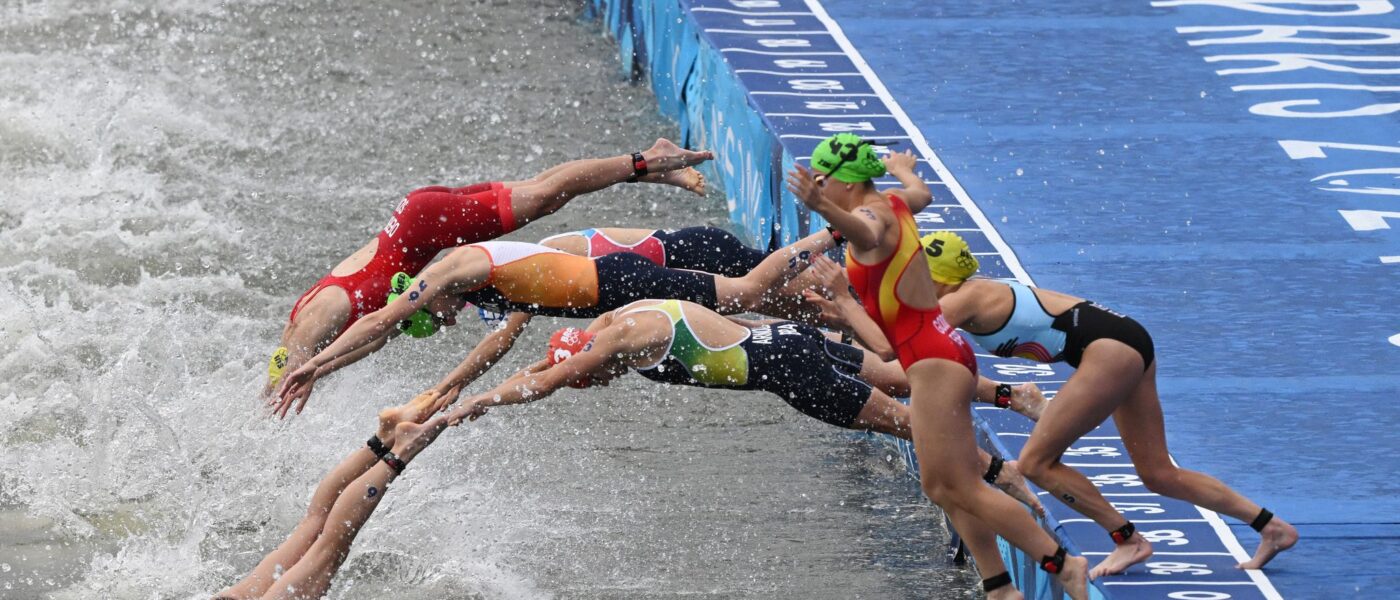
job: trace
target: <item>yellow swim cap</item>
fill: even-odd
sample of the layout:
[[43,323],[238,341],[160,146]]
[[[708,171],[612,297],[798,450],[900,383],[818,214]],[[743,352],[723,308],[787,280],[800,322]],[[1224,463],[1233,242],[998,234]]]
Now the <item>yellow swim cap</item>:
[[967,244],[958,234],[948,231],[937,231],[921,237],[931,276],[935,281],[948,285],[957,285],[974,275],[979,267],[979,262],[971,253]]
[[285,373],[289,357],[289,353],[286,347],[279,347],[274,352],[270,358],[268,368],[268,373],[271,385],[276,385]]

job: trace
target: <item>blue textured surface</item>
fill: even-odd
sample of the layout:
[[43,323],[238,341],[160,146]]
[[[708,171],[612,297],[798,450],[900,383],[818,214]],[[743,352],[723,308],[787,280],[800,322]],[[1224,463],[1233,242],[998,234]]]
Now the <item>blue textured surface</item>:
[[[1383,0],[1362,3],[1389,13],[1336,17],[1349,8],[1293,2],[1189,1],[1176,8],[1155,8],[1146,0],[828,2],[833,23],[821,20],[822,3],[798,1],[615,2],[597,1],[623,52],[624,64],[640,63],[656,91],[663,113],[678,119],[691,144],[713,148],[736,222],[756,241],[788,242],[819,224],[777,187],[781,171],[808,154],[818,138],[844,127],[910,148],[922,133],[958,182],[940,177],[929,152],[919,169],[936,193],[935,205],[920,215],[921,228],[961,228],[991,277],[1034,276],[1038,284],[1096,299],[1141,319],[1156,337],[1169,442],[1180,463],[1212,473],[1300,525],[1304,542],[1270,566],[1273,582],[1286,597],[1386,596],[1400,584],[1393,560],[1400,518],[1395,432],[1400,359],[1396,268],[1380,257],[1400,255],[1400,190],[1393,184],[1400,172],[1400,87],[1361,91],[1344,86],[1400,86],[1400,61],[1331,61],[1344,67],[1219,76],[1217,69],[1260,69],[1270,61],[1230,59],[1227,55],[1280,53],[1384,57],[1400,44],[1187,44],[1248,35],[1251,31],[1177,31],[1181,27],[1275,24],[1375,27],[1397,26],[1395,11]],[[1138,495],[1118,496],[1146,531],[1160,531],[1159,556],[1122,577],[1101,582],[1100,591],[1113,598],[1253,598],[1272,593],[1231,568],[1240,553],[1229,527],[1183,503]],[[1102,481],[1108,494],[1139,494],[1110,424],[1079,444],[1071,462]],[[1104,532],[1051,500],[1049,526],[1077,550],[1106,552]],[[1015,454],[1030,423],[995,410],[978,412],[987,445]],[[1070,372],[984,358],[982,367],[995,378],[1038,380],[1052,392]],[[1033,567],[1004,548],[1028,596],[1050,597]],[[1208,5],[1231,4],[1288,12],[1317,8],[1333,16],[1274,14]],[[1371,111],[1372,116],[1297,117],[1305,111]],[[1235,524],[1239,542],[1252,549],[1254,532]],[[893,117],[895,103],[910,117],[912,128]],[[876,79],[890,90],[890,104],[872,87]],[[1332,87],[1262,90],[1317,82]],[[956,192],[960,183],[987,218]],[[1338,72],[1358,68],[1386,70],[1367,74]],[[861,74],[857,53],[874,69]],[[1315,104],[1277,105],[1301,97]],[[1285,140],[1344,144],[1322,147]]]

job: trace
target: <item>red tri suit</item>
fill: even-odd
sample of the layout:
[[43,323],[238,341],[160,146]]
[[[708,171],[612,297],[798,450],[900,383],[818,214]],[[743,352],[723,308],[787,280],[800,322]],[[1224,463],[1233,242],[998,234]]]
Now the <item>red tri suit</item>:
[[385,306],[392,276],[399,271],[415,275],[443,249],[495,239],[517,229],[511,202],[511,191],[498,181],[455,188],[433,186],[416,189],[400,201],[388,223],[377,235],[378,245],[374,256],[361,270],[346,276],[326,275],[300,297],[292,310],[289,321],[294,320],[306,301],[326,287],[339,287],[349,294],[352,312],[337,336],[362,317]]

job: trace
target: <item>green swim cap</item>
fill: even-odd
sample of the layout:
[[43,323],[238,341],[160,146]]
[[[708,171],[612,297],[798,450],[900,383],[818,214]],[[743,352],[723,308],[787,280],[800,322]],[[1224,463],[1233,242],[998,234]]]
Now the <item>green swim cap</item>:
[[810,163],[812,168],[842,182],[849,183],[861,183],[886,174],[886,168],[874,150],[871,143],[852,133],[839,133],[822,140],[812,154]]
[[[415,338],[425,338],[431,336],[437,332],[439,328],[437,322],[428,311],[420,308],[407,319],[400,322],[398,326],[403,333]],[[390,285],[391,290],[388,295],[386,304],[391,303],[400,295],[407,291],[413,280],[411,276],[403,272],[398,272],[391,278]]]

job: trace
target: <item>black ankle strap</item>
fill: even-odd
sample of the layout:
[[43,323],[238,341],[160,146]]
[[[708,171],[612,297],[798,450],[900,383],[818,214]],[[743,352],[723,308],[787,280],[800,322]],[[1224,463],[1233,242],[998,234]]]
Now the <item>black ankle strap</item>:
[[1067,553],[1066,549],[1062,546],[1058,548],[1053,556],[1045,556],[1041,559],[1040,568],[1044,571],[1053,574],[1057,574],[1061,572],[1063,568]]
[[1110,536],[1117,545],[1122,545],[1132,538],[1136,531],[1135,524],[1130,521],[1123,526],[1110,532]]
[[1268,509],[1262,508],[1259,514],[1250,524],[1251,528],[1258,532],[1262,532],[1263,528],[1271,521],[1274,516]]
[[982,586],[985,594],[998,589],[1004,587],[1013,583],[1012,577],[1007,571],[1002,573],[982,580]]
[[406,466],[406,462],[402,460],[390,451],[386,451],[382,457],[381,455],[381,460],[387,465],[396,473],[402,473]]
[[389,452],[389,448],[385,446],[377,435],[373,435],[366,443],[367,446],[376,457],[382,459],[385,454]]
[[1005,409],[1010,408],[1012,395],[1012,385],[1005,383],[1001,383],[996,386],[994,403],[997,407]]
[[986,472],[983,476],[984,481],[994,485],[1005,463],[1004,459],[997,456],[993,456]]

